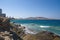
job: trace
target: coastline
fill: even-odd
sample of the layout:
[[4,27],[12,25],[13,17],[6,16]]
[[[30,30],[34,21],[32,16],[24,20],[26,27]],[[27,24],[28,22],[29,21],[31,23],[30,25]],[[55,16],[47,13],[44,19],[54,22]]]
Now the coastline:
[[[6,18],[4,18],[2,17],[2,18],[0,18],[0,28],[2,28],[0,29],[0,33],[3,33],[0,35],[0,37],[3,36],[2,39],[6,40],[5,39],[8,39],[9,38],[9,40],[13,39],[13,40],[46,40],[47,39],[47,40],[56,40],[57,39],[57,40],[60,40],[60,36],[55,34],[56,34],[48,31],[41,31],[41,32],[34,34],[32,30],[30,31],[30,29],[27,29],[27,28],[25,29],[25,26],[24,25],[18,24],[18,25],[16,25],[14,23],[10,23],[10,19],[9,18],[6,19]],[[27,31],[28,33],[25,34],[25,30]],[[40,39],[43,38],[43,39]],[[1,20],[1,19],[3,19]],[[1,30],[1,29],[3,29]],[[7,37],[7,36],[9,36]],[[7,25],[6,24],[7,24]],[[3,30],[3,31],[2,31]],[[31,31],[32,31],[32,32]],[[4,35],[3,35],[4,34]],[[6,37],[6,38],[5,37]],[[10,38],[11,37],[11,38]],[[5,38],[5,39],[4,38]]]
[[[35,34],[39,33],[39,32],[37,32],[28,28],[29,27],[26,27],[27,26],[22,24],[18,24],[16,25],[21,25],[21,27],[25,27],[25,29],[22,29],[26,31],[24,32],[27,34]],[[60,36],[60,34],[58,34],[54,32],[51,33],[53,33]],[[47,31],[47,30],[41,30],[40,32],[43,31]],[[47,26],[47,28],[49,27],[51,26]],[[50,31],[48,31],[48,32],[52,32]],[[44,27],[44,26],[43,25],[43,27]]]
[[[31,33],[31,31],[25,30],[28,31],[25,35],[26,35],[20,38],[23,38],[23,40],[38,40],[39,39],[39,40],[45,40],[46,38],[45,37],[47,37],[48,40],[50,39],[50,40],[55,40],[56,39],[56,40],[60,40],[60,36],[52,32],[49,32],[49,31],[41,31],[35,34]],[[22,25],[20,23],[21,27],[26,27],[24,25]],[[41,39],[42,36],[44,39]],[[40,37],[38,37],[39,35]],[[52,37],[50,38],[50,37]],[[24,29],[23,29],[24,30]],[[25,31],[24,31],[25,32]],[[35,37],[36,37],[36,38]],[[54,39],[53,39],[54,38]]]

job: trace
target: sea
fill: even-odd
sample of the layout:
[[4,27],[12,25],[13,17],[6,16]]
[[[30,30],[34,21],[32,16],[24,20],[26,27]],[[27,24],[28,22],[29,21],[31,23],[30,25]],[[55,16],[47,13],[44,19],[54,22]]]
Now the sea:
[[49,31],[54,33],[58,35],[60,35],[60,20],[23,20],[16,19],[12,20],[9,20],[12,22],[16,24],[19,24],[26,27],[25,31],[26,29],[26,33],[30,33],[33,34],[37,33],[41,31]]

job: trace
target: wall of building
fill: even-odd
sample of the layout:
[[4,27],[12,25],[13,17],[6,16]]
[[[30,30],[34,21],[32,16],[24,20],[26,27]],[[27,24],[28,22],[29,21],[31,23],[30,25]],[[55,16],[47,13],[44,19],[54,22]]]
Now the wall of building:
[[7,17],[5,16],[7,15],[2,13],[2,9],[0,9],[0,16],[3,17]]
[[2,9],[0,9],[0,14],[2,14]]

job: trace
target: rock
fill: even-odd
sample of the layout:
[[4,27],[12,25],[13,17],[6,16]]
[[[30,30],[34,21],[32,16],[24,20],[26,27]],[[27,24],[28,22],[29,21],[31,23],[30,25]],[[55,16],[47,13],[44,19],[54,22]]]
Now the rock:
[[[10,19],[9,18],[1,17],[0,17],[0,33],[1,31],[0,35],[0,39],[3,40],[13,40],[11,39],[16,40],[22,40],[12,29],[13,27],[10,23]],[[12,35],[11,36],[11,34],[12,34]]]
[[52,40],[60,40],[60,38],[56,37]]
[[4,38],[2,37],[0,37],[0,40],[4,40]]
[[14,40],[23,40],[23,39],[19,37],[16,33],[11,31],[10,34],[13,34],[12,37]]
[[24,37],[22,38],[25,40],[59,40],[60,38],[59,36],[54,36],[55,34],[51,32],[45,31],[41,31],[43,32],[40,32],[34,35],[30,34],[28,34]]
[[4,17],[0,17],[0,29],[3,29],[1,30],[0,31],[4,30],[5,32],[5,30],[10,31],[11,25],[10,24],[10,20],[9,19]]

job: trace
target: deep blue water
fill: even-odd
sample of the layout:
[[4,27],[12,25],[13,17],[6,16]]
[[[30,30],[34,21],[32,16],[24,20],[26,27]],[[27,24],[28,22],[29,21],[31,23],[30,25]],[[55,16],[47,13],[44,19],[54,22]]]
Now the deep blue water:
[[38,32],[44,30],[50,31],[55,33],[59,35],[60,35],[60,20],[11,20],[11,22],[15,22],[15,23],[24,25],[25,26],[34,31]]

